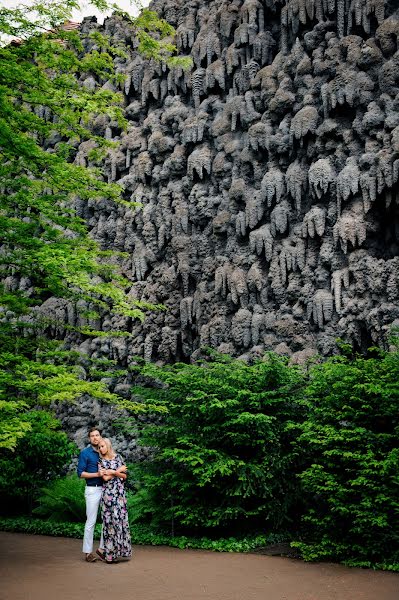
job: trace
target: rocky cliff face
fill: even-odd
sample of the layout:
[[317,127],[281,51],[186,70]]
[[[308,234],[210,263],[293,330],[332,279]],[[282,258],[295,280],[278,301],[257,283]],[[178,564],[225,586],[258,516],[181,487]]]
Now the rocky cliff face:
[[[210,346],[239,357],[269,350],[290,354],[299,362],[316,351],[326,355],[334,351],[336,337],[342,337],[363,348],[372,343],[384,343],[388,329],[399,319],[399,13],[397,0],[155,0],[151,6],[176,27],[179,51],[193,56],[194,67],[187,72],[142,60],[129,27],[119,16],[106,20],[104,30],[127,46],[130,58],[117,60],[116,69],[127,76],[123,85],[129,129],[122,133],[115,123],[98,118],[93,125],[96,132],[121,142],[104,163],[104,176],[123,185],[126,199],[139,200],[143,208],[133,210],[103,202],[77,205],[101,246],[129,253],[122,267],[133,285],[131,292],[141,299],[166,305],[167,311],[149,314],[144,324],[112,322],[105,317],[100,327],[124,325],[134,333],[133,339],[97,340],[86,341],[83,349],[95,356],[111,356],[126,364],[136,354],[151,360],[188,360],[198,354],[200,346]],[[46,309],[73,322],[83,322],[74,310],[48,302]],[[75,160],[87,165],[90,143],[81,144]],[[90,44],[86,33],[101,26],[86,18],[81,28],[85,44]],[[112,85],[89,78],[81,82],[86,86]]]

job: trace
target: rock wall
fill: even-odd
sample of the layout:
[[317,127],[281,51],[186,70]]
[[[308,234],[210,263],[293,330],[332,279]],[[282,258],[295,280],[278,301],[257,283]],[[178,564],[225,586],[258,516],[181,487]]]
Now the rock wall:
[[[143,324],[103,317],[101,328],[124,326],[134,333],[133,339],[87,340],[81,348],[96,357],[111,356],[125,364],[136,354],[151,360],[173,361],[195,359],[201,346],[210,346],[239,357],[271,350],[288,354],[299,362],[316,351],[324,355],[334,352],[336,337],[346,338],[362,349],[373,343],[383,344],[392,323],[399,323],[399,11],[397,0],[155,0],[151,6],[176,27],[176,42],[181,52],[193,56],[194,67],[187,72],[142,60],[130,27],[119,17],[109,18],[102,28],[89,18],[80,27],[86,48],[92,44],[87,35],[92,28],[103,29],[128,48],[129,58],[116,60],[116,69],[127,77],[122,85],[130,127],[123,133],[113,121],[97,118],[92,130],[120,143],[103,164],[104,177],[123,184],[125,198],[140,201],[143,207],[134,210],[104,202],[78,203],[78,213],[88,221],[92,234],[103,246],[128,253],[122,268],[134,285],[130,293],[145,301],[164,304],[168,310],[150,313]],[[45,309],[75,324],[84,322],[75,310],[49,300]],[[75,161],[87,166],[90,142],[79,146]],[[113,85],[90,77],[81,82],[89,88]]]
[[[140,446],[137,441],[143,426],[152,420],[149,416],[139,415],[134,419],[125,411],[114,406],[89,397],[81,397],[78,404],[64,403],[53,406],[55,414],[60,421],[64,430],[68,432],[69,437],[75,442],[80,450],[88,446],[88,431],[91,426],[99,427],[104,437],[109,437],[114,447],[127,463],[139,462],[147,459],[151,452],[149,448]],[[77,456],[72,462],[69,470],[74,471],[77,465]]]

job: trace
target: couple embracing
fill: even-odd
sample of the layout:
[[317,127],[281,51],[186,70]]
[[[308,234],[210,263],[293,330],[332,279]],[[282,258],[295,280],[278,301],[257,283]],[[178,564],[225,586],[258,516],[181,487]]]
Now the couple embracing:
[[86,504],[86,520],[83,543],[83,550],[86,562],[95,562],[97,558],[93,551],[93,542],[94,530],[99,507],[101,504],[102,526],[100,545],[96,553],[99,558],[109,564],[116,563],[120,557],[130,558],[132,553],[126,498],[124,483],[127,477],[127,469],[120,456],[113,451],[112,444],[108,438],[102,438],[100,430],[94,426],[88,433],[90,443],[79,455],[77,471],[79,477],[86,480],[85,498]]

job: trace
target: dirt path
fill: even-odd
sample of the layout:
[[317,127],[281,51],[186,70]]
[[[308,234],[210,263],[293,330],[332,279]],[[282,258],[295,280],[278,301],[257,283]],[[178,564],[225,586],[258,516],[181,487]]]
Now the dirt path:
[[110,566],[100,562],[89,564],[82,560],[80,540],[76,540],[0,532],[0,600],[399,600],[399,574],[347,568],[331,564],[308,564],[292,559],[245,554],[213,553],[205,551],[180,550],[163,547],[136,547],[134,557],[130,562]]

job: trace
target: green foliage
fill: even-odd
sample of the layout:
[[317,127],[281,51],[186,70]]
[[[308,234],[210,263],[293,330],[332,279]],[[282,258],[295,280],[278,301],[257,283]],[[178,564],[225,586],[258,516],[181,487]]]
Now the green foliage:
[[84,523],[86,519],[86,506],[84,497],[85,481],[79,478],[75,475],[70,475],[63,478],[57,478],[48,485],[42,488],[37,500],[38,506],[33,509],[33,514],[37,515],[50,521]]
[[369,349],[369,358],[344,356],[334,357],[312,368],[306,393],[309,412],[297,445],[306,452],[308,459],[307,467],[301,474],[302,489],[306,495],[307,507],[303,518],[305,539],[296,544],[306,560],[332,559],[352,565],[371,566],[382,562],[398,566],[399,560],[399,351],[385,353],[378,349]]
[[[142,317],[139,303],[125,294],[128,283],[119,273],[112,254],[101,250],[87,234],[85,224],[75,213],[75,199],[122,201],[122,188],[104,182],[101,172],[92,164],[84,167],[72,162],[78,143],[87,140],[104,153],[113,144],[93,134],[90,125],[94,115],[105,115],[124,126],[121,95],[107,90],[88,90],[79,84],[78,74],[93,74],[103,81],[115,79],[113,59],[121,53],[120,49],[104,37],[100,54],[95,45],[92,51],[81,56],[82,44],[76,32],[57,31],[31,35],[20,45],[8,45],[0,49],[0,194],[2,245],[0,272],[2,280],[12,277],[15,282],[25,277],[27,291],[12,295],[13,284],[5,284],[0,297],[1,303],[6,306],[11,301],[16,317],[31,312],[31,305],[42,303],[49,296],[89,302],[97,311],[108,310],[133,318]],[[51,138],[59,140],[49,153],[47,146]]]
[[[20,39],[25,39],[40,31],[46,32],[60,25],[67,19],[71,19],[73,9],[79,8],[79,2],[76,0],[48,0],[44,2],[41,0],[34,0],[28,4],[21,4],[8,8],[4,5],[0,10],[0,31],[2,35],[1,40],[8,40],[4,35],[14,36]],[[105,10],[111,5],[105,0],[91,0],[88,4],[101,10]]]
[[[111,401],[117,398],[108,392],[104,383],[87,381],[81,377],[70,353],[65,364],[51,358],[52,348],[46,349],[44,338],[60,328],[60,324],[49,320],[38,308],[50,297],[58,299],[62,306],[86,313],[87,325],[80,327],[61,326],[62,332],[69,328],[79,335],[125,335],[124,326],[128,319],[143,319],[145,310],[156,307],[137,301],[129,292],[131,285],[121,274],[120,264],[123,255],[102,250],[88,234],[85,223],[76,213],[76,203],[91,201],[128,204],[133,209],[136,205],[123,197],[123,190],[119,185],[107,183],[98,162],[117,146],[92,132],[94,119],[99,116],[109,119],[121,130],[126,127],[122,95],[103,86],[107,81],[117,85],[122,81],[114,66],[114,59],[127,56],[119,42],[95,31],[90,34],[90,51],[84,52],[83,40],[76,31],[66,31],[60,26],[80,4],[75,0],[35,0],[28,5],[0,8],[0,190],[0,311],[0,417],[0,448],[14,449],[30,427],[21,414],[35,404],[49,405],[52,401],[73,400],[84,394]],[[157,60],[177,60],[176,49],[168,38],[174,30],[153,12],[146,10],[130,21],[138,37],[143,54]],[[99,332],[97,325],[100,314],[122,315],[122,326],[118,331]],[[81,141],[91,146],[86,167],[74,162]],[[94,76],[99,84],[91,91],[78,82],[86,75]],[[94,0],[90,3],[104,11],[113,5],[104,0]],[[20,43],[8,43],[10,35],[19,37]],[[132,411],[140,408],[136,403],[130,403]]]
[[[199,538],[182,536],[173,537],[163,534],[157,534],[147,527],[134,525],[131,529],[132,543],[138,545],[164,545],[184,549],[188,548],[209,550],[223,552],[248,552],[262,546],[286,540],[282,536],[268,535],[260,535],[238,539],[233,537],[214,540],[204,537]],[[83,538],[84,523],[57,522],[47,521],[35,518],[20,517],[16,518],[0,518],[0,531],[8,531],[44,535],[78,538]],[[94,539],[100,539],[101,526],[96,524]]]
[[[36,336],[30,336],[13,338],[4,334],[0,328],[0,448],[15,450],[19,442],[31,429],[30,420],[25,418],[24,413],[38,405],[49,407],[55,402],[69,401],[74,403],[83,393],[134,412],[142,411],[144,407],[138,402],[124,400],[108,390],[103,378],[116,376],[122,372],[113,361],[93,360],[81,356],[76,352],[62,350],[61,344]],[[81,369],[84,362],[85,370]],[[86,379],[86,370],[89,376]]]
[[139,52],[149,59],[164,62],[171,68],[189,69],[193,63],[191,56],[176,56],[177,50],[177,46],[172,42],[175,32],[174,28],[164,20],[159,18],[156,12],[143,8],[137,18],[132,19],[127,13],[123,12],[119,13],[135,27],[139,44],[138,48]]
[[[290,531],[283,538],[298,538],[292,545],[298,548],[305,560],[332,560],[354,566],[378,568],[399,572],[399,412],[399,352],[369,349],[367,357],[356,356],[349,347],[343,347],[344,354],[310,366],[306,380],[303,372],[275,355],[251,365],[211,353],[209,360],[193,365],[179,364],[162,368],[151,365],[135,367],[153,387],[135,388],[145,406],[161,407],[165,414],[152,426],[135,420],[134,427],[143,428],[140,442],[154,448],[151,460],[130,468],[128,505],[134,543],[167,544],[182,548],[191,547],[228,551],[246,551],[272,542],[263,532]],[[15,490],[25,493],[21,486],[41,466],[44,477],[58,475],[65,452],[60,452],[58,468],[54,459],[41,460],[42,447],[50,453],[55,446],[30,434],[26,441],[17,443],[26,451],[28,468],[11,459],[8,464],[0,462],[0,478],[2,497],[12,489],[15,505]],[[63,513],[54,511],[55,526],[39,520],[0,520],[0,528],[31,532],[81,536],[83,527],[57,523]],[[59,489],[59,495],[50,501],[46,515],[50,516],[53,500],[59,511],[67,502],[69,491],[59,482],[47,489]],[[37,412],[37,421],[28,423],[35,431],[49,428],[40,420],[50,418],[43,412]],[[13,479],[24,470],[27,474],[15,483]],[[125,431],[134,426],[129,422],[122,422]],[[302,530],[296,530],[302,515]]]
[[179,364],[162,368],[148,366],[141,369],[142,373],[162,381],[166,387],[139,390],[147,402],[158,403],[168,411],[161,423],[145,427],[140,440],[141,444],[156,448],[150,462],[136,466],[134,474],[137,482],[137,492],[132,503],[132,518],[136,521],[147,521],[155,526],[180,531],[209,532],[219,536],[220,532],[241,533],[267,528],[276,531],[286,527],[290,512],[293,519],[297,499],[297,487],[294,473],[296,457],[290,448],[296,433],[295,421],[301,420],[301,410],[298,401],[303,383],[302,373],[296,368],[289,367],[286,360],[272,355],[252,365],[214,355],[208,363],[191,365]]
[[26,408],[26,404],[20,401],[16,402],[7,400],[0,400],[0,413],[1,425],[0,448],[4,448],[13,450],[20,439],[24,437],[31,428],[29,422],[25,421],[20,418],[20,412]]
[[21,422],[29,428],[29,434],[17,442],[15,453],[5,449],[0,456],[0,492],[2,500],[2,511],[6,513],[30,512],[41,487],[51,480],[60,475],[77,452],[76,446],[69,441],[65,433],[60,430],[59,422],[47,412],[43,410],[34,410],[20,415]]
[[[84,531],[84,522],[80,523],[58,522],[49,521],[30,517],[20,517],[10,518],[0,517],[0,530],[5,531],[24,533],[30,534],[67,537],[74,538],[82,538]],[[98,524],[95,531],[95,538],[99,540],[101,528]]]

